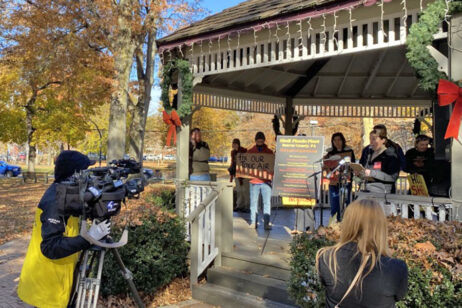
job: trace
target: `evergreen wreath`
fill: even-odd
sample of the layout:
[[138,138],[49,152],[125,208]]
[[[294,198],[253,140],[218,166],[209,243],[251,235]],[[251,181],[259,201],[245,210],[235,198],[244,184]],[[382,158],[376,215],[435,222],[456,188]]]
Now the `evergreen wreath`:
[[190,69],[188,60],[179,59],[167,62],[163,67],[163,73],[161,85],[161,91],[162,89],[161,98],[163,105],[164,109],[169,113],[173,108],[169,102],[169,89],[172,84],[172,79],[173,73],[177,71],[181,80],[181,96],[182,100],[181,104],[177,110],[178,114],[182,119],[188,116],[192,113],[193,99],[193,95],[192,91],[193,87],[193,75]]
[[[447,79],[446,75],[438,70],[438,65],[435,59],[429,53],[427,46],[432,44],[434,34],[438,32],[438,27],[444,20],[446,16],[447,5],[444,0],[439,0],[428,5],[428,6],[419,17],[419,21],[411,26],[407,40],[407,51],[406,56],[410,64],[415,70],[419,79],[419,84],[420,88],[430,91],[436,91],[439,79]],[[449,9],[448,14],[462,11],[462,3],[458,1],[449,2]]]

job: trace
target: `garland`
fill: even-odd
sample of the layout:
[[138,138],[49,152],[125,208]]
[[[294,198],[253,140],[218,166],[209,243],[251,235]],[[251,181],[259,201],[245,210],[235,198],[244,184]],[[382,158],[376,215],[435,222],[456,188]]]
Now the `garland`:
[[436,61],[430,54],[427,48],[433,41],[433,36],[437,33],[439,25],[445,20],[447,14],[455,13],[462,10],[462,3],[458,1],[449,2],[449,10],[447,13],[447,3],[443,0],[439,0],[428,5],[428,6],[419,17],[419,21],[411,26],[409,34],[406,42],[408,50],[406,56],[410,64],[415,70],[419,79],[419,85],[423,90],[436,91],[439,79],[447,79],[446,75],[438,70],[438,65]]
[[163,76],[161,84],[161,91],[162,89],[161,98],[163,105],[164,109],[169,112],[173,109],[169,102],[169,89],[172,84],[172,77],[174,72],[178,72],[182,82],[181,94],[182,100],[180,105],[177,111],[179,115],[182,119],[188,116],[192,113],[193,99],[192,88],[193,90],[193,75],[190,70],[188,61],[181,59],[176,59],[176,60],[167,62],[163,68]]

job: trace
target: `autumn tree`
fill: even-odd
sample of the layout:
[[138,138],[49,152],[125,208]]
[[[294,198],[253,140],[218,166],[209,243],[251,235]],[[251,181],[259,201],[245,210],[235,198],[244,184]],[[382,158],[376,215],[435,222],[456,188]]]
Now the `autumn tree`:
[[[3,9],[7,11],[0,22],[0,39],[3,43],[0,59],[0,66],[8,71],[15,72],[16,78],[4,79],[0,87],[8,90],[7,99],[2,104],[11,104],[23,110],[25,114],[26,138],[28,149],[28,169],[33,172],[39,127],[43,134],[43,138],[51,138],[50,131],[60,138],[71,139],[70,126],[75,127],[77,135],[82,126],[77,129],[76,125],[85,125],[84,121],[75,121],[76,117],[91,113],[96,106],[102,103],[110,92],[111,86],[108,73],[112,65],[111,58],[106,54],[88,44],[87,32],[88,26],[79,17],[79,7],[77,2],[69,8],[68,1],[38,0],[3,2]],[[54,120],[49,121],[53,116]]]

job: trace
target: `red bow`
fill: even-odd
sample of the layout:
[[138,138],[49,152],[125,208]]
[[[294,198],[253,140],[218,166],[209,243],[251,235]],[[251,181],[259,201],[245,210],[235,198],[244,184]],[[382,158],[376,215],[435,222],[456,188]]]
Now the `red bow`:
[[175,110],[172,110],[170,116],[164,109],[163,114],[163,122],[170,126],[169,127],[167,135],[167,140],[166,142],[167,146],[170,146],[172,137],[173,137],[173,143],[176,144],[176,138],[177,140],[176,133],[176,127],[180,127],[182,124],[179,116]]
[[459,131],[460,126],[462,117],[462,88],[455,84],[446,80],[440,79],[437,92],[440,106],[446,106],[452,104],[454,101],[455,103],[445,136],[445,140],[452,137],[458,139]]

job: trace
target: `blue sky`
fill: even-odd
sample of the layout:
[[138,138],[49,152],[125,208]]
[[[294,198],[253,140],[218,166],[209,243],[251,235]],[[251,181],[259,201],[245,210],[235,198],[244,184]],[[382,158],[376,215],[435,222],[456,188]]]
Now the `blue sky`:
[[[202,0],[202,6],[208,10],[212,15],[225,9],[237,5],[245,0]],[[153,88],[149,114],[152,114],[158,111],[159,106],[160,94],[160,88],[156,84]],[[155,76],[157,78],[157,72]]]

